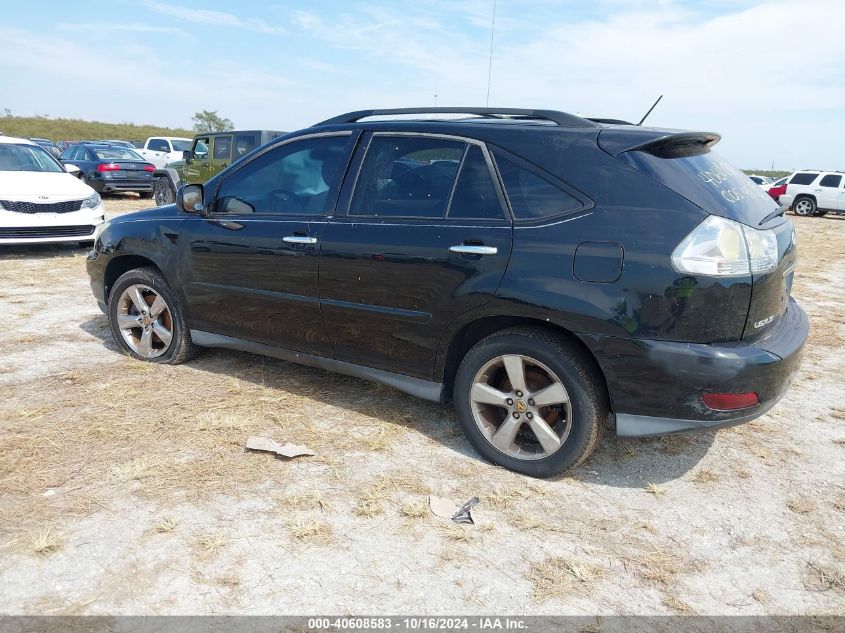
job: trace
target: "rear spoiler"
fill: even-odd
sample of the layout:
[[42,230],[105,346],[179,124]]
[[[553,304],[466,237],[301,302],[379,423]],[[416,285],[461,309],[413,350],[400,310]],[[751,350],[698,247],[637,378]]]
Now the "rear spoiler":
[[675,158],[693,156],[707,153],[722,138],[719,134],[708,132],[680,132],[642,128],[604,129],[599,133],[598,144],[603,150],[615,157],[623,153],[636,151],[643,152],[662,158]]

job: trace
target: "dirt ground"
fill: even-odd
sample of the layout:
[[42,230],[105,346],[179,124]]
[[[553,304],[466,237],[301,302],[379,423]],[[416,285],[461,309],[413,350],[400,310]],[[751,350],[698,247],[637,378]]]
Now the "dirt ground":
[[[187,365],[160,368],[119,355],[88,287],[83,248],[0,248],[0,614],[301,614],[305,613],[712,614],[845,614],[845,355],[845,217],[821,218],[796,218],[800,256],[794,294],[810,315],[812,330],[800,376],[780,404],[758,421],[725,431],[643,440],[605,439],[594,457],[572,476],[546,481],[531,480],[482,462],[463,438],[451,409],[359,380],[247,354],[209,350]],[[480,496],[476,526],[458,526],[432,516],[426,507],[429,493],[462,500]],[[310,446],[318,455],[287,461],[242,450],[252,433]],[[134,199],[107,199],[110,215],[145,206]]]

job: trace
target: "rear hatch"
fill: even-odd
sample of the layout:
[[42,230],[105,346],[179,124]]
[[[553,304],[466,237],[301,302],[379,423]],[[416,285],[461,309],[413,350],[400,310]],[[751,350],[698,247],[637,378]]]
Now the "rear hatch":
[[787,308],[796,260],[796,250],[792,223],[782,215],[778,215],[779,206],[764,190],[710,148],[721,139],[717,134],[702,132],[683,132],[631,126],[610,126],[601,131],[598,140],[599,146],[614,157],[658,181],[709,213],[736,221],[756,229],[769,230],[775,234],[778,246],[778,264],[772,272],[752,275],[752,294],[743,339],[760,338],[775,325]]

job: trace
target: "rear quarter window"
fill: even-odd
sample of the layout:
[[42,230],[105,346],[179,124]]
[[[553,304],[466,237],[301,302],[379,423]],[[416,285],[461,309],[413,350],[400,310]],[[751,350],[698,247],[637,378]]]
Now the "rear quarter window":
[[541,220],[577,210],[583,207],[581,202],[552,182],[514,161],[496,152],[495,159],[515,220]]

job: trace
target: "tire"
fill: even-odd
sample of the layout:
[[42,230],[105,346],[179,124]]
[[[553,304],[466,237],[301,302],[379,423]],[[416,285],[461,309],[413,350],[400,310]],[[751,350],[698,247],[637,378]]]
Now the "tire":
[[153,193],[157,206],[161,206],[175,202],[175,191],[171,183],[169,178],[159,177],[155,179],[153,190]]
[[[586,354],[558,335],[538,328],[510,328],[489,336],[476,344],[465,356],[455,378],[453,397],[457,413],[465,434],[476,450],[489,461],[514,471],[534,477],[548,477],[574,469],[588,458],[599,442],[608,418],[609,408],[602,378]],[[539,396],[546,386],[554,387],[558,396],[554,399],[548,391],[541,398],[554,402],[552,406],[541,406],[529,396]],[[509,365],[518,377],[521,366],[525,393],[515,387],[510,378]],[[556,402],[563,397],[555,380],[561,384],[568,402]],[[545,443],[534,430],[537,424],[545,433]],[[498,394],[508,397],[501,405]],[[514,358],[522,359],[516,365]],[[518,431],[508,433],[516,426]]]
[[152,199],[154,194],[153,192],[139,192],[139,195],[141,199]]
[[815,200],[812,198],[807,196],[803,196],[796,199],[793,204],[793,210],[796,215],[803,216],[805,217],[815,215],[817,210],[817,206]]
[[[112,334],[120,349],[136,359],[166,364],[181,364],[195,356],[198,349],[192,342],[182,307],[161,273],[156,268],[146,267],[131,270],[122,275],[114,284],[109,294],[107,315]],[[163,299],[165,306],[157,315],[153,311],[156,307],[156,297]],[[148,304],[143,315],[138,308],[138,303],[143,300]],[[145,330],[148,334],[149,348],[144,346]],[[141,292],[140,298],[133,293],[136,288]],[[170,341],[166,341],[165,332],[170,332]],[[137,325],[125,326],[134,320]]]

